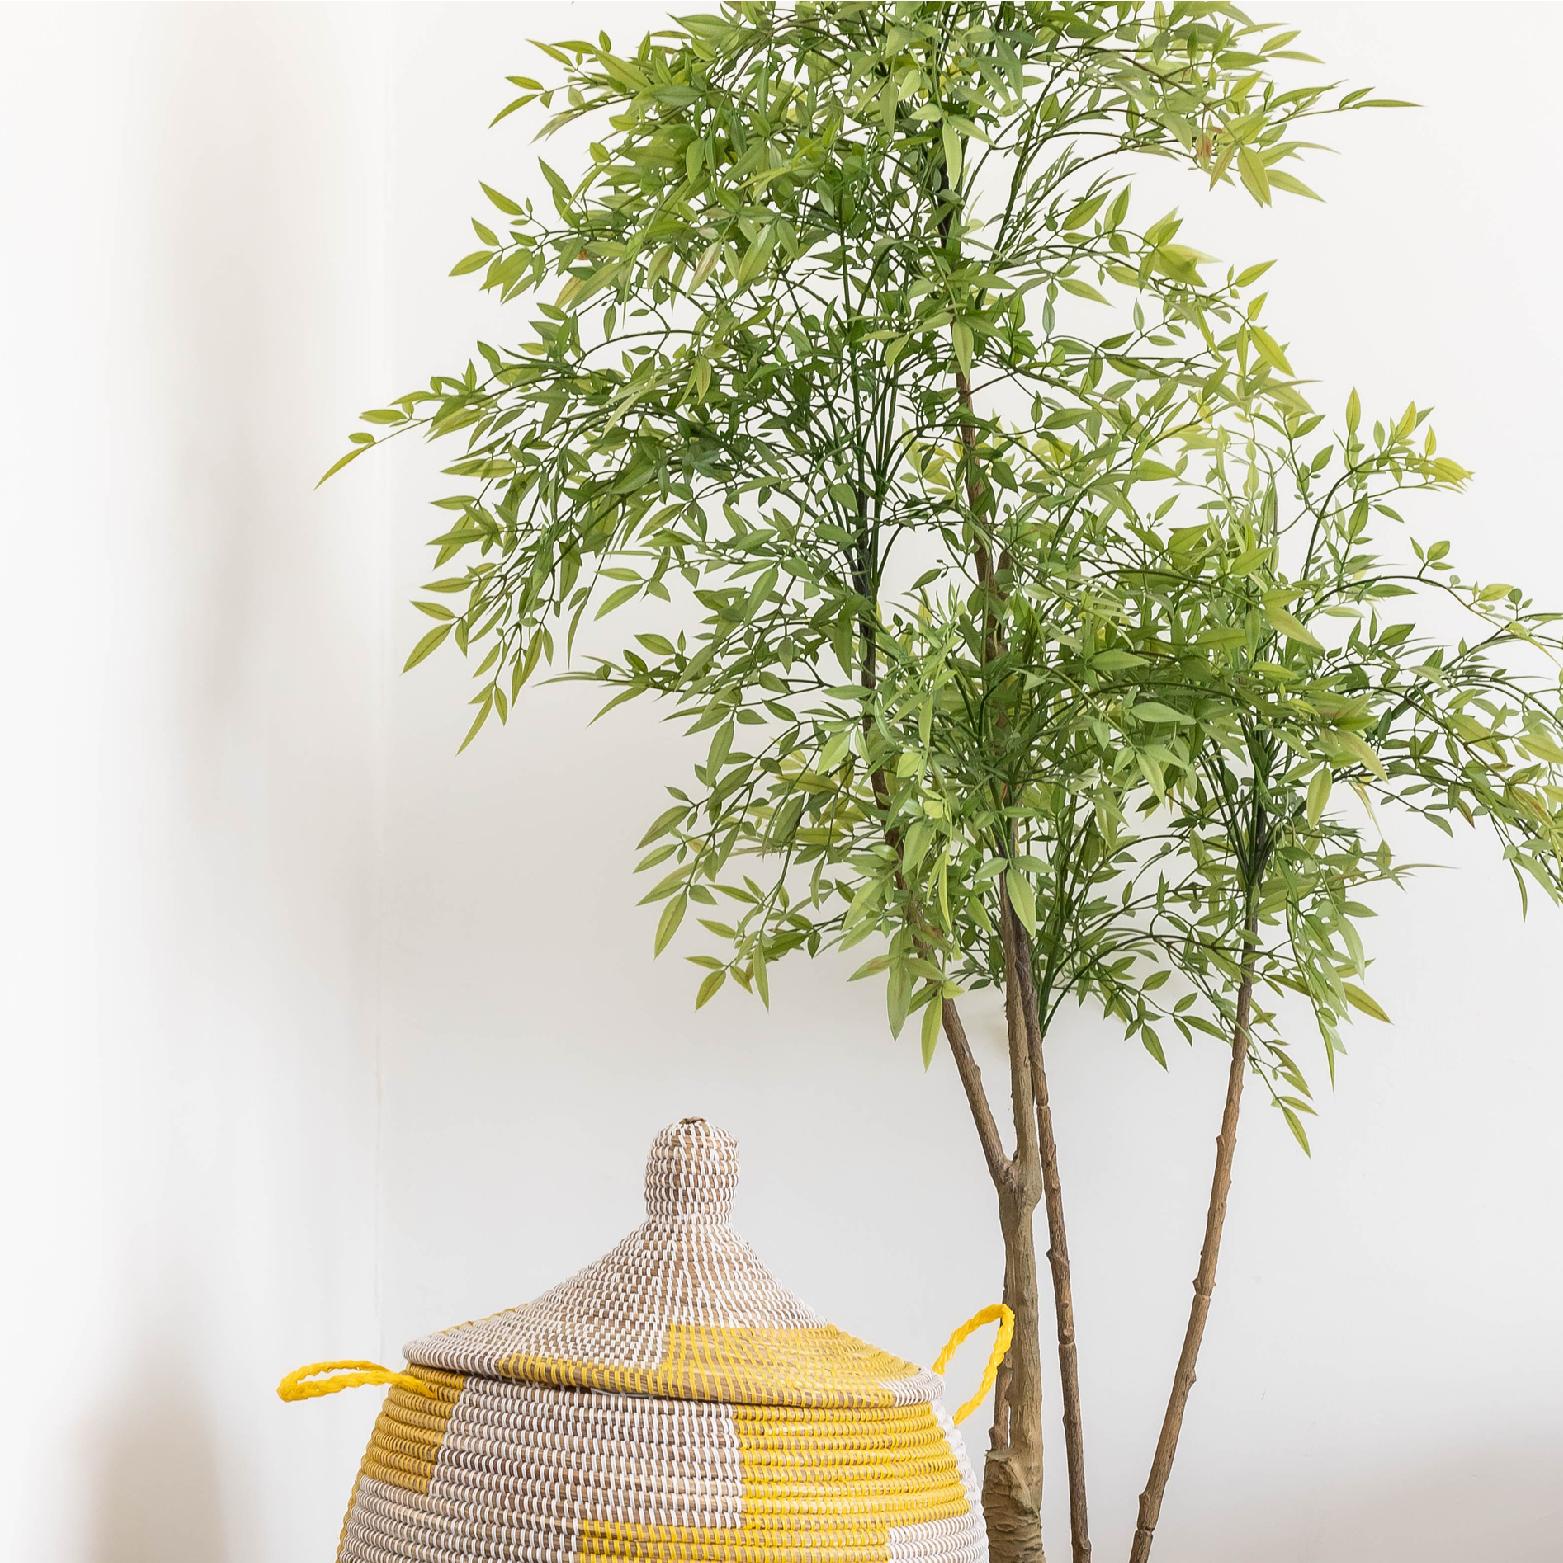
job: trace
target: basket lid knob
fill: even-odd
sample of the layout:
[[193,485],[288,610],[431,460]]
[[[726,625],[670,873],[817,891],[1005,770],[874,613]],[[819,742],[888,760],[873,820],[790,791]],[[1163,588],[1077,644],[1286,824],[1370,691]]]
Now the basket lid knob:
[[652,1143],[646,1167],[645,1187],[647,1214],[653,1218],[688,1217],[724,1221],[730,1212],[738,1175],[738,1148],[735,1138],[702,1118],[686,1118],[661,1130]]

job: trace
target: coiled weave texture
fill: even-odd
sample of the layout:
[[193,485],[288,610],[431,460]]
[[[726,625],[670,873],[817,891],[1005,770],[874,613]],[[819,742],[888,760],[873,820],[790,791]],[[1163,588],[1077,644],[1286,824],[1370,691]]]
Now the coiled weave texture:
[[901,1563],[979,1563],[986,1553],[975,1481],[934,1374],[849,1336],[816,1317],[778,1283],[726,1223],[738,1171],[732,1138],[701,1120],[683,1120],[656,1137],[647,1166],[647,1221],[601,1260],[530,1304],[415,1340],[380,1412],[352,1495],[337,1555],[340,1563]]

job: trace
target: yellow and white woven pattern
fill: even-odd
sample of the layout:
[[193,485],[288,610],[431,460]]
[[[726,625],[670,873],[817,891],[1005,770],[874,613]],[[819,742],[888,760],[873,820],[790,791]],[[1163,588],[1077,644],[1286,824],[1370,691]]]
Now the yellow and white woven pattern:
[[[935,1375],[826,1325],[784,1289],[725,1224],[738,1171],[732,1138],[702,1120],[683,1120],[656,1137],[647,1170],[647,1221],[605,1257],[534,1302],[409,1343],[405,1373],[351,1362],[339,1383],[390,1383],[352,1496],[338,1552],[339,1563],[857,1563],[980,1563],[986,1550],[974,1479]],[[316,1368],[283,1381],[287,1399],[330,1391],[336,1384],[302,1382]]]

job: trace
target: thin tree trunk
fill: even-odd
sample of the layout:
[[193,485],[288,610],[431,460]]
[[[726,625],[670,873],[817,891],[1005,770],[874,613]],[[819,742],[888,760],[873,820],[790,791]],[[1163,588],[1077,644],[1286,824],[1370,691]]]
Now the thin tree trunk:
[[[1036,1302],[1034,1212],[1038,1193],[1046,1203],[1063,1407],[1073,1563],[1090,1563],[1082,1426],[1070,1270],[1056,1148],[1042,1060],[1041,1034],[1029,939],[1001,889],[1001,933],[1006,965],[1006,1001],[1016,1093],[1017,1172],[1039,1185],[1021,1216],[1006,1214],[1001,1189],[1001,1218],[1006,1240],[1006,1300],[1017,1318],[1011,1360],[1024,1343],[1024,1354],[998,1382],[995,1397],[995,1423],[985,1470],[983,1494],[991,1563],[1015,1563],[1042,1558],[1040,1506],[1042,1487],[1040,1361],[1040,1312]],[[962,411],[959,432],[965,458],[967,503],[974,519],[990,512],[989,496],[978,468],[974,400],[969,375],[956,370],[957,397]],[[990,594],[999,590],[996,568],[1007,568],[1007,558],[996,561],[985,539],[975,539],[974,560],[979,585]],[[984,607],[984,656],[991,661],[1004,649],[990,603]],[[1023,1267],[1028,1291],[1017,1299],[1010,1297],[1012,1270]],[[1021,1452],[1035,1442],[1035,1463]]]
[[1040,1337],[1035,1243],[1033,1230],[1036,1199],[1015,1188],[999,1190],[999,1211],[1005,1249],[1004,1299],[1015,1315],[1014,1339],[995,1392],[995,1417],[984,1469],[982,1499],[989,1544],[990,1563],[1045,1563],[1040,1516],[1042,1473]]
[[[1016,1147],[1005,1177],[995,1178],[1005,1250],[1005,1300],[1015,1316],[1011,1349],[995,1385],[994,1420],[984,1472],[983,1502],[991,1563],[1045,1563],[1041,1529],[1042,1460],[1040,1316],[1037,1295],[1034,1218],[1045,1180],[1042,1168],[1043,1115],[1033,1077],[1035,994],[1031,991],[1030,952],[1017,941],[1023,934],[1001,883],[999,907]],[[979,527],[992,516],[991,496],[979,468],[974,400],[969,373],[955,370],[966,496],[972,522],[975,573],[982,593],[984,660],[995,660],[1003,647],[995,608],[1000,572],[1008,560],[997,558]],[[938,220],[947,241],[952,228],[949,211]]]
[[1005,1255],[1004,1299],[1015,1317],[1013,1341],[995,1389],[994,1416],[984,1473],[983,1500],[991,1563],[1044,1563],[1040,1510],[1043,1478],[1042,1385],[1034,1215],[1041,1196],[1040,1147],[1035,1113],[1018,922],[1001,885],[999,930],[1003,957],[1005,1010],[1016,1150],[996,1188]]
[[1016,935],[1038,1128],[1042,1192],[1049,1233],[1048,1257],[1052,1276],[1068,1484],[1072,1563],[1090,1563],[1090,1549],[1083,1430],[1070,1263],[1057,1153],[1043,1055],[1043,1039],[1031,964],[1032,954],[1029,937],[1017,926]]
[[1254,973],[1254,949],[1257,933],[1257,903],[1253,903],[1245,920],[1245,942],[1233,1033],[1229,1074],[1199,1264],[1193,1284],[1193,1301],[1166,1411],[1146,1486],[1142,1492],[1129,1563],[1148,1563],[1190,1391],[1195,1383],[1197,1359],[1211,1305],[1230,1188],[1241,1100],[1248,1059]]

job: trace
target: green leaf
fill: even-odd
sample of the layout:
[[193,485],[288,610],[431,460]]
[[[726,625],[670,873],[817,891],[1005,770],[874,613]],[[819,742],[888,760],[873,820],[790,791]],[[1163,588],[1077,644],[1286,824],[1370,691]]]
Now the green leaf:
[[1517,742],[1520,747],[1535,758],[1554,764],[1563,764],[1563,746],[1551,735],[1538,726],[1528,729],[1517,736]]
[[446,638],[454,627],[454,621],[438,624],[426,633],[416,644],[404,664],[403,671],[409,671],[428,657]]
[[1130,714],[1141,721],[1151,723],[1168,723],[1182,725],[1192,724],[1195,720],[1192,716],[1156,701],[1143,701],[1130,708]]
[[1135,750],[1134,758],[1138,769],[1157,798],[1162,798],[1166,791],[1165,775],[1161,763],[1154,755],[1143,750]]
[[480,186],[487,197],[496,208],[508,215],[519,216],[523,215],[523,209],[520,204],[485,183],[480,182]]
[[725,967],[708,972],[699,987],[695,1003],[696,1010],[702,1008],[724,985],[727,975]]
[[955,127],[946,119],[941,125],[941,138],[948,181],[951,187],[958,186],[962,175],[963,160],[961,138]]
[[1241,179],[1245,187],[1260,205],[1271,204],[1270,182],[1266,166],[1259,154],[1250,146],[1244,145],[1238,149],[1237,157]]
[[1311,1148],[1305,1129],[1297,1112],[1283,1102],[1278,1104],[1288,1126],[1297,1142],[1305,1153],[1311,1158]]
[[1250,323],[1248,329],[1251,341],[1262,359],[1272,367],[1289,376],[1293,371],[1281,347],[1268,332],[1256,324]]
[[321,476],[316,482],[315,487],[318,488],[347,465],[356,459],[373,446],[359,444],[335,461]]
[[1079,201],[1064,217],[1059,225],[1061,231],[1068,232],[1082,228],[1090,221],[1105,200],[1105,191]]
[[490,685],[479,699],[477,713],[461,743],[458,747],[457,754],[461,753],[472,742],[484,725],[490,712],[494,707],[494,688]]
[[657,816],[637,844],[637,849],[644,848],[688,817],[689,809],[687,805],[680,803],[672,806]]
[[886,987],[887,1014],[893,1038],[899,1036],[911,1007],[913,996],[913,980],[905,960],[893,960],[890,964]]
[[493,251],[486,249],[470,253],[457,262],[451,269],[449,275],[453,277],[465,275],[482,269],[488,265],[493,256]]
[[1272,167],[1267,170],[1268,183],[1271,187],[1315,201],[1322,201],[1323,197],[1296,176],[1288,171]]
[[1061,276],[1057,279],[1060,287],[1070,294],[1098,303],[1106,305],[1110,302],[1107,297],[1092,285],[1076,277]]
[[572,194],[568,185],[546,161],[538,158],[538,166],[549,185],[557,212],[566,223],[572,223],[574,219]]
[[659,918],[654,939],[654,956],[660,954],[675,934],[684,917],[687,907],[687,894],[680,892],[667,901]]
[[1306,801],[1306,818],[1309,826],[1317,826],[1328,802],[1332,786],[1332,773],[1327,766],[1317,770],[1310,781]]
[[920,1031],[921,1053],[924,1070],[930,1068],[936,1053],[941,1032],[943,1000],[937,991],[924,1007]]
[[1348,982],[1343,984],[1343,990],[1351,1005],[1370,1017],[1385,1023],[1390,1023],[1390,1017],[1373,997],[1356,985]]
[[1146,658],[1119,648],[1111,648],[1092,654],[1090,659],[1094,667],[1106,671],[1120,671],[1125,669],[1144,665]]
[[642,589],[642,583],[634,581],[619,586],[604,599],[599,607],[595,616],[599,620],[637,595]]
[[1387,777],[1387,771],[1381,759],[1360,735],[1347,729],[1331,730],[1328,739],[1347,756],[1365,765],[1382,779]]
[[964,320],[957,319],[951,323],[952,346],[958,365],[963,373],[969,374],[972,365],[973,345],[972,332]]
[[1297,618],[1276,603],[1265,603],[1265,615],[1272,628],[1289,639],[1320,652],[1325,649],[1322,644]]
[[1028,934],[1034,936],[1036,931],[1036,914],[1034,889],[1028,876],[1012,866],[1005,871],[1005,884],[1010,903],[1021,924]]

